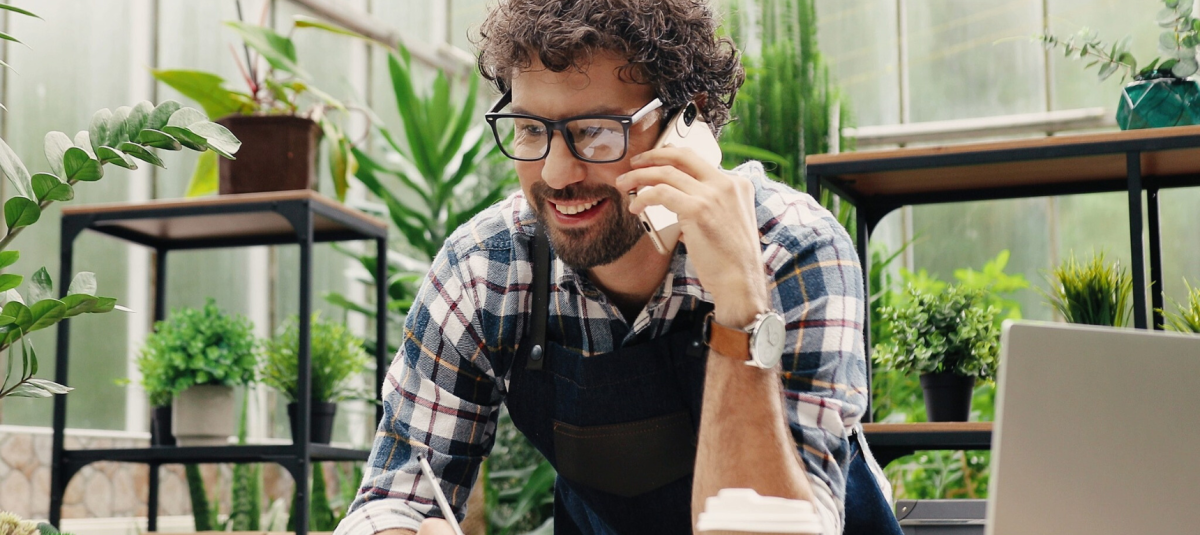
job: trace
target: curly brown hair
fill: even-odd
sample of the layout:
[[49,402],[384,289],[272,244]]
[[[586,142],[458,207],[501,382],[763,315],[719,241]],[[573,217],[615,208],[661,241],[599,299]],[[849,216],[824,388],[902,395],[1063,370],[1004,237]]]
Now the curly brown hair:
[[501,0],[483,22],[476,43],[479,49],[478,67],[483,76],[492,82],[500,92],[508,91],[513,71],[531,67],[534,55],[548,69],[559,73],[571,68],[582,72],[598,52],[615,52],[629,62],[617,73],[623,81],[651,85],[667,110],[679,108],[695,98],[716,134],[730,119],[730,107],[745,77],[737,49],[729,39],[716,37],[717,23],[705,0]]

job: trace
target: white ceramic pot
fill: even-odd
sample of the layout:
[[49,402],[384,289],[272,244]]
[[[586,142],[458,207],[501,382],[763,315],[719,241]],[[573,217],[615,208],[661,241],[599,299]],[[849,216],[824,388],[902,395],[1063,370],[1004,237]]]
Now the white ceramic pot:
[[226,445],[235,431],[233,387],[205,385],[190,387],[179,395],[173,404],[172,422],[174,435],[179,446],[201,446]]

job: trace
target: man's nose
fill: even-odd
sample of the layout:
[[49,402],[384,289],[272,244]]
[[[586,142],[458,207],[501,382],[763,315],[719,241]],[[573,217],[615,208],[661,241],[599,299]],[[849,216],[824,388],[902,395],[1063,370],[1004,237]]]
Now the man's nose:
[[559,135],[551,139],[550,147],[542,169],[542,178],[547,185],[555,189],[562,189],[571,184],[583,181],[586,176],[586,168],[584,163],[576,158],[571,152],[563,136]]

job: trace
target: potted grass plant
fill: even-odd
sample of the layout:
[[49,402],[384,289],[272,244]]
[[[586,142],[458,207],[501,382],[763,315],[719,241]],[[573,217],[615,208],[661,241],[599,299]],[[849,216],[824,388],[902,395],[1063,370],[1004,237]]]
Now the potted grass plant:
[[[330,442],[338,402],[357,399],[364,400],[371,399],[366,394],[353,389],[348,383],[349,379],[365,370],[369,361],[361,340],[348,331],[345,325],[322,320],[318,314],[313,314],[311,322],[310,367],[311,418],[310,433],[311,442],[325,444]],[[277,336],[263,343],[263,361],[259,376],[263,383],[279,391],[289,402],[287,407],[294,441],[300,440],[296,435],[299,408],[298,397],[299,332],[298,317],[294,316],[288,318]]]
[[1073,254],[1048,275],[1050,290],[1041,292],[1046,299],[1068,323],[1118,327],[1126,326],[1131,316],[1132,278],[1128,271],[1120,266],[1119,262],[1107,263],[1103,253],[1095,255],[1085,264],[1080,264]]
[[1187,298],[1185,303],[1172,301],[1176,309],[1175,313],[1168,312],[1164,313],[1166,321],[1165,328],[1179,332],[1200,334],[1200,287],[1192,288],[1185,278],[1184,283],[1187,290]]
[[990,380],[995,376],[999,344],[999,329],[995,326],[996,307],[986,306],[987,294],[983,291],[951,286],[940,292],[928,292],[909,286],[904,304],[882,309],[881,316],[893,326],[893,335],[889,341],[876,346],[874,354],[876,361],[882,365],[902,372],[919,374],[929,421],[965,421],[969,418],[972,393],[977,379]]
[[[343,199],[356,167],[351,143],[342,126],[342,121],[349,112],[348,107],[314,85],[309,74],[299,65],[294,40],[267,27],[239,21],[226,21],[226,25],[241,37],[243,57],[234,56],[245,83],[244,90],[227,88],[225,79],[213,73],[190,70],[151,70],[154,77],[201,105],[209,115],[236,135],[246,146],[236,161],[206,157],[199,160],[188,190],[188,197],[212,193],[229,194],[316,188],[319,145],[322,137],[328,146],[329,162],[337,199]],[[302,19],[296,22],[296,27],[311,26]]]
[[174,436],[179,446],[224,445],[235,432],[235,415],[233,387],[250,384],[254,380],[256,342],[250,321],[243,317],[230,315],[220,310],[211,297],[202,308],[177,308],[164,320],[156,323],[154,332],[148,336],[136,363],[142,373],[142,386],[155,397],[150,402],[162,404],[167,392],[174,400],[171,417]]

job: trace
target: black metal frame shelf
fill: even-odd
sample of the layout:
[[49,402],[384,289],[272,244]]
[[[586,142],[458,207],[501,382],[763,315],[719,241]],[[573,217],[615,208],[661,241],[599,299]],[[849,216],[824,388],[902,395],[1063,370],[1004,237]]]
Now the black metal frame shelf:
[[[376,245],[376,280],[386,280],[387,224],[341,205],[310,190],[222,196],[216,198],[70,207],[62,211],[60,280],[71,280],[75,238],[88,229],[156,250],[154,321],[165,318],[166,262],[168,251],[250,246],[296,244],[300,247],[298,424],[294,436],[310,436],[311,359],[312,264],[314,243],[356,240],[374,240]],[[149,464],[148,531],[157,531],[159,467],[164,464],[273,462],[282,466],[292,475],[298,492],[296,534],[307,534],[309,519],[308,478],[311,462],[365,460],[370,452],[305,442],[279,445],[217,446],[190,447],[156,446],[145,448],[93,450],[65,450],[64,437],[68,396],[56,396],[54,401],[50,520],[56,526],[61,519],[64,492],[71,478],[86,465],[100,461],[131,462]],[[69,319],[58,323],[55,382],[68,385],[69,343]],[[376,321],[376,393],[381,391],[388,363],[386,321]],[[376,284],[377,318],[386,318],[386,285]],[[382,406],[376,406],[376,419],[382,418]]]
[[[1135,327],[1162,329],[1163,298],[1159,196],[1160,189],[1200,186],[1200,126],[1193,126],[1066,136],[998,142],[810,156],[806,160],[808,192],[817,199],[824,187],[856,207],[857,251],[864,274],[870,271],[868,244],[872,230],[891,211],[909,205],[1023,198],[1124,191],[1128,196],[1133,288],[1150,288],[1150,307],[1144,291],[1134,291],[1134,321]],[[983,435],[960,436],[913,431],[907,438],[898,430],[887,434],[867,433],[874,451],[878,440],[915,449],[957,448],[982,439]],[[1148,230],[1149,274],[1145,266],[1146,250],[1143,238],[1143,216]],[[866,353],[870,359],[870,328],[867,314],[864,330]],[[871,295],[868,277],[864,277],[866,295]]]
[[896,459],[923,450],[990,450],[992,435],[992,422],[956,423],[887,424],[863,424],[864,433],[873,455],[882,467]]

